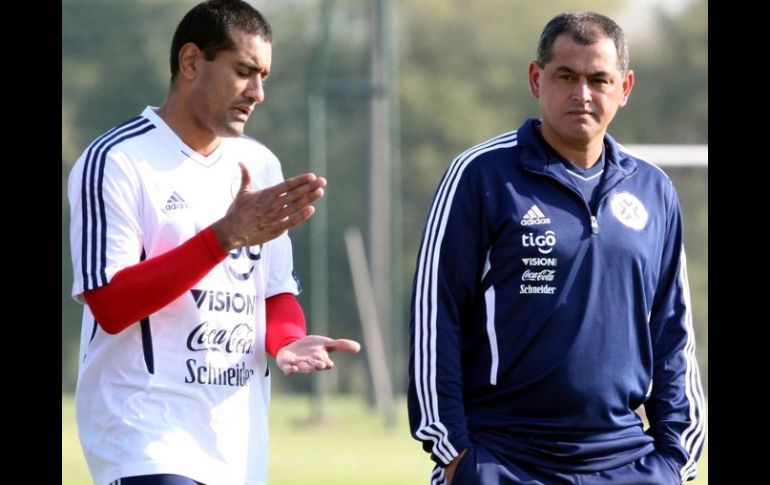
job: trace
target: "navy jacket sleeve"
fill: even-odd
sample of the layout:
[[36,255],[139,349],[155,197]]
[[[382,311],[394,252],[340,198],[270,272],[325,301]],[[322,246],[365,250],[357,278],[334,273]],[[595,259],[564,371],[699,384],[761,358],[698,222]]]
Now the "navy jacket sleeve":
[[696,473],[695,463],[699,456],[704,442],[704,400],[698,366],[695,356],[695,339],[693,328],[680,207],[672,186],[669,208],[668,231],[661,263],[660,276],[650,316],[650,324],[654,360],[652,389],[645,408],[650,424],[648,432],[655,440],[657,450],[673,463],[679,471],[682,481],[694,478]]
[[420,441],[433,460],[443,466],[452,461],[469,443],[463,400],[463,386],[461,378],[461,323],[463,316],[471,307],[471,301],[480,279],[484,258],[484,233],[480,200],[469,166],[470,160],[461,156],[449,167],[435,195],[424,231],[415,274],[411,301],[408,406],[411,431],[414,438]]

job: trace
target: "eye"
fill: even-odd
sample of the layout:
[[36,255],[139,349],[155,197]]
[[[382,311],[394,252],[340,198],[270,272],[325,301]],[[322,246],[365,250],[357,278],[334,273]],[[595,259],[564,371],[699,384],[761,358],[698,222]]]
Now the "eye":
[[566,74],[563,74],[559,75],[559,79],[563,81],[568,82],[574,81],[575,77],[574,75],[564,73]]

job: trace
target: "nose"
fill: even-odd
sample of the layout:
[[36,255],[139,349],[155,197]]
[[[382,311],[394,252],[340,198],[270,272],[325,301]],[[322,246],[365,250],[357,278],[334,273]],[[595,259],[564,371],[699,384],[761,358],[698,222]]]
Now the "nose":
[[244,96],[248,99],[256,104],[262,103],[265,100],[264,83],[261,75],[256,75],[251,78],[244,92]]
[[575,88],[573,94],[573,98],[577,101],[583,104],[590,102],[591,98],[591,90],[589,84],[585,79],[575,83]]

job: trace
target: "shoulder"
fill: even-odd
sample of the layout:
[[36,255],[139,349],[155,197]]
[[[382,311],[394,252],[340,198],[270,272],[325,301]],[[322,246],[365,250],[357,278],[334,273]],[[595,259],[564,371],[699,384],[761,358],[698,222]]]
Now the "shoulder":
[[149,138],[148,134],[156,130],[156,126],[151,120],[144,116],[138,116],[122,123],[104,133],[95,139],[86,149],[84,153],[96,156],[108,153],[117,150],[123,150],[130,151],[133,147],[140,146],[145,143]]
[[471,161],[479,159],[484,160],[492,159],[500,155],[508,152],[518,145],[518,130],[502,133],[483,142],[473,146],[461,153],[455,160]]
[[484,171],[493,167],[500,163],[510,163],[512,157],[519,143],[518,135],[518,129],[500,134],[485,141],[469,148],[455,158],[449,168],[450,171],[454,170],[457,171],[469,169],[473,173]]
[[634,163],[636,172],[630,180],[631,186],[636,187],[639,193],[646,194],[650,201],[657,200],[667,207],[673,207],[678,205],[678,197],[676,189],[672,181],[666,172],[656,163],[650,160],[636,150],[617,144],[618,152],[620,155],[620,163]]
[[115,169],[115,163],[106,162],[120,162],[131,158],[132,154],[144,150],[151,136],[147,134],[157,131],[154,123],[146,117],[139,116],[121,123],[98,136],[85,148],[73,167],[72,174],[86,172],[95,176]]
[[282,180],[282,172],[280,162],[278,158],[272,151],[259,141],[246,135],[230,139],[230,149],[234,151],[246,165],[255,177],[258,173],[260,178],[264,178],[263,183],[272,185]]
[[633,148],[616,143],[622,164],[623,159],[630,160],[636,167],[640,176],[649,181],[654,181],[666,185],[674,186],[668,175],[656,161],[640,153],[638,149]]

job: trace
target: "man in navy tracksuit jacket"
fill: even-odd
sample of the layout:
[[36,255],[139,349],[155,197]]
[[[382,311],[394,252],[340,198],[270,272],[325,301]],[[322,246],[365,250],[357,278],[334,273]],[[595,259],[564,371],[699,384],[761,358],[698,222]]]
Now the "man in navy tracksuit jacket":
[[[585,13],[557,15],[546,27],[539,42],[538,59],[530,64],[530,90],[540,102],[542,118],[528,120],[518,129],[471,148],[455,159],[440,182],[429,214],[417,262],[412,299],[409,410],[412,433],[437,464],[430,483],[475,484],[531,484],[582,483],[675,484],[693,478],[704,439],[703,398],[695,351],[680,209],[673,183],[656,167],[627,153],[605,132],[608,124],[627,100],[634,82],[622,30],[611,20],[599,14]],[[646,432],[635,410],[643,404],[650,424]]]

